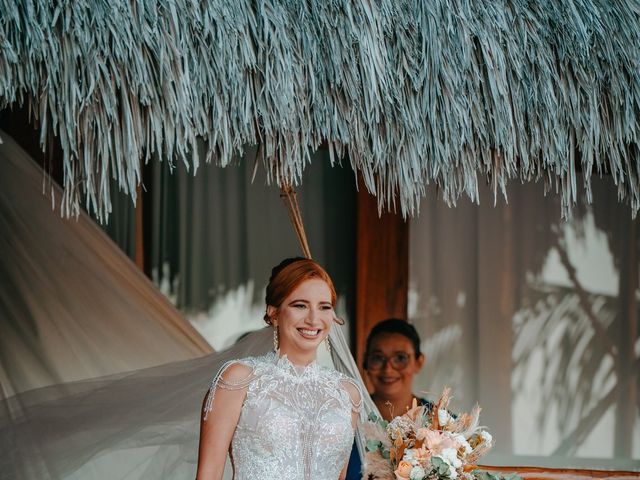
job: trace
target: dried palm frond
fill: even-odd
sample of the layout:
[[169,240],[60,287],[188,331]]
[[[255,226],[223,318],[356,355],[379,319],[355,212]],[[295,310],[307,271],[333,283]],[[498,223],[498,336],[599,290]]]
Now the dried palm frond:
[[[260,143],[260,155],[270,181],[297,185],[314,149],[326,142],[333,163],[346,156],[368,189],[377,195],[381,206],[394,207],[398,201],[403,214],[414,214],[428,184],[438,184],[446,201],[454,204],[462,193],[477,201],[479,181],[490,182],[495,196],[504,191],[509,180],[544,180],[547,189],[560,190],[565,214],[576,200],[577,182],[583,183],[590,201],[592,173],[608,173],[635,213],[640,207],[640,11],[636,0],[526,0],[484,1],[347,0],[198,2],[193,0],[40,2],[32,0],[0,0],[0,109],[27,104],[40,125],[43,148],[48,135],[54,134],[61,143],[64,166],[63,214],[77,213],[81,199],[103,219],[111,209],[109,182],[114,177],[122,190],[134,197],[141,177],[141,164],[156,156],[171,163],[182,161],[195,172],[202,160],[225,166],[242,153],[246,145]],[[202,137],[207,149],[201,160],[195,143]]]
[[476,464],[478,460],[491,450],[494,444],[486,443],[481,443],[475,447],[472,452],[467,455],[466,460],[469,464]]
[[471,437],[479,427],[479,416],[482,409],[476,404],[470,413],[463,413],[456,418],[452,425],[451,432],[462,434],[466,438]]
[[385,480],[392,478],[395,476],[390,462],[379,455],[367,455],[363,475],[363,479],[368,480],[374,480],[378,479]]

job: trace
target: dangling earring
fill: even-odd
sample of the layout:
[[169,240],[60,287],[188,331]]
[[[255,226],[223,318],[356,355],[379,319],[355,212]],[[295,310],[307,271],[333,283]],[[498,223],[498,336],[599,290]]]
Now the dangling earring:
[[331,353],[331,348],[330,344],[329,337],[327,336],[324,341],[327,352]]
[[274,325],[273,328],[273,345],[274,351],[278,351],[279,347],[278,329],[277,325]]

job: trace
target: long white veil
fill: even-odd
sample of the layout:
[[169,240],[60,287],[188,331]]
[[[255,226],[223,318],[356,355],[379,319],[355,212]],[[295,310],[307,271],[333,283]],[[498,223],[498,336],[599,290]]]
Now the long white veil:
[[[251,355],[263,354],[271,348],[272,329],[266,328],[250,334],[229,349],[192,360],[177,362],[124,374],[45,387],[17,394],[3,400],[0,415],[0,479],[65,479],[191,479],[195,474],[200,413],[208,382],[226,361]],[[334,328],[331,335],[332,355],[337,369],[359,380],[357,369],[339,328]],[[366,393],[361,414],[363,420],[374,407]],[[360,452],[364,441],[359,433],[357,440]]]
[[[86,219],[70,225],[57,225],[50,232],[64,232],[64,238],[56,238],[37,222],[65,223],[51,211],[50,201],[42,194],[42,175],[37,175],[24,184],[17,184],[31,161],[4,133],[0,152],[5,174],[0,195],[0,224],[4,251],[0,263],[3,284],[0,299],[0,383],[5,394],[0,395],[0,480],[193,479],[195,475],[201,406],[212,377],[227,360],[266,353],[271,347],[272,329],[266,328],[250,334],[227,350],[202,356],[208,348],[164,299],[155,299],[148,280],[138,272],[130,277],[123,274],[124,255],[109,252],[110,245],[99,251],[100,262],[85,243],[107,241]],[[332,357],[336,368],[362,383],[340,326],[331,329]],[[47,254],[53,240],[61,247],[63,258]],[[33,204],[24,211],[25,196],[46,206],[34,209]],[[362,418],[375,406],[365,394]],[[21,383],[22,373],[34,370],[40,374]],[[89,352],[73,351],[79,344],[89,346]],[[100,288],[88,291],[92,282]],[[82,307],[72,302],[83,301]]]
[[265,329],[249,335],[226,351],[191,360],[167,364],[130,373],[50,386],[21,393],[3,400],[0,416],[0,477],[10,479],[186,479],[195,477],[200,410],[210,378],[225,361],[244,356],[249,352],[264,353],[270,346],[270,332]]

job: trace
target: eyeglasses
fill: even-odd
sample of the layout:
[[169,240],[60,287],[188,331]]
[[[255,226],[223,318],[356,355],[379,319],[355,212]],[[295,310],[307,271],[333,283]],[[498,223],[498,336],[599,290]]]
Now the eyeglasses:
[[399,352],[389,357],[387,357],[381,354],[372,354],[367,357],[366,365],[368,370],[382,370],[388,361],[391,365],[394,370],[402,370],[406,368],[410,362],[411,356],[409,353]]

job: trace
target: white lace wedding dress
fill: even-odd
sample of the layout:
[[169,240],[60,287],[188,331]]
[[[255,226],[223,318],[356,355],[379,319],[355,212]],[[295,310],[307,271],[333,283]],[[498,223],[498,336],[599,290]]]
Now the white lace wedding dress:
[[232,389],[247,388],[247,393],[231,446],[231,455],[235,480],[280,480],[284,479],[325,480],[337,479],[348,459],[353,444],[352,411],[357,412],[360,406],[350,395],[349,390],[359,390],[355,382],[345,375],[334,370],[320,366],[315,362],[306,367],[295,367],[285,356],[279,357],[274,351],[259,357],[251,357],[238,361],[251,368],[251,372],[243,381],[231,384],[220,377],[232,362],[225,364],[213,380],[205,408],[206,415],[215,407],[214,395],[217,388]]

